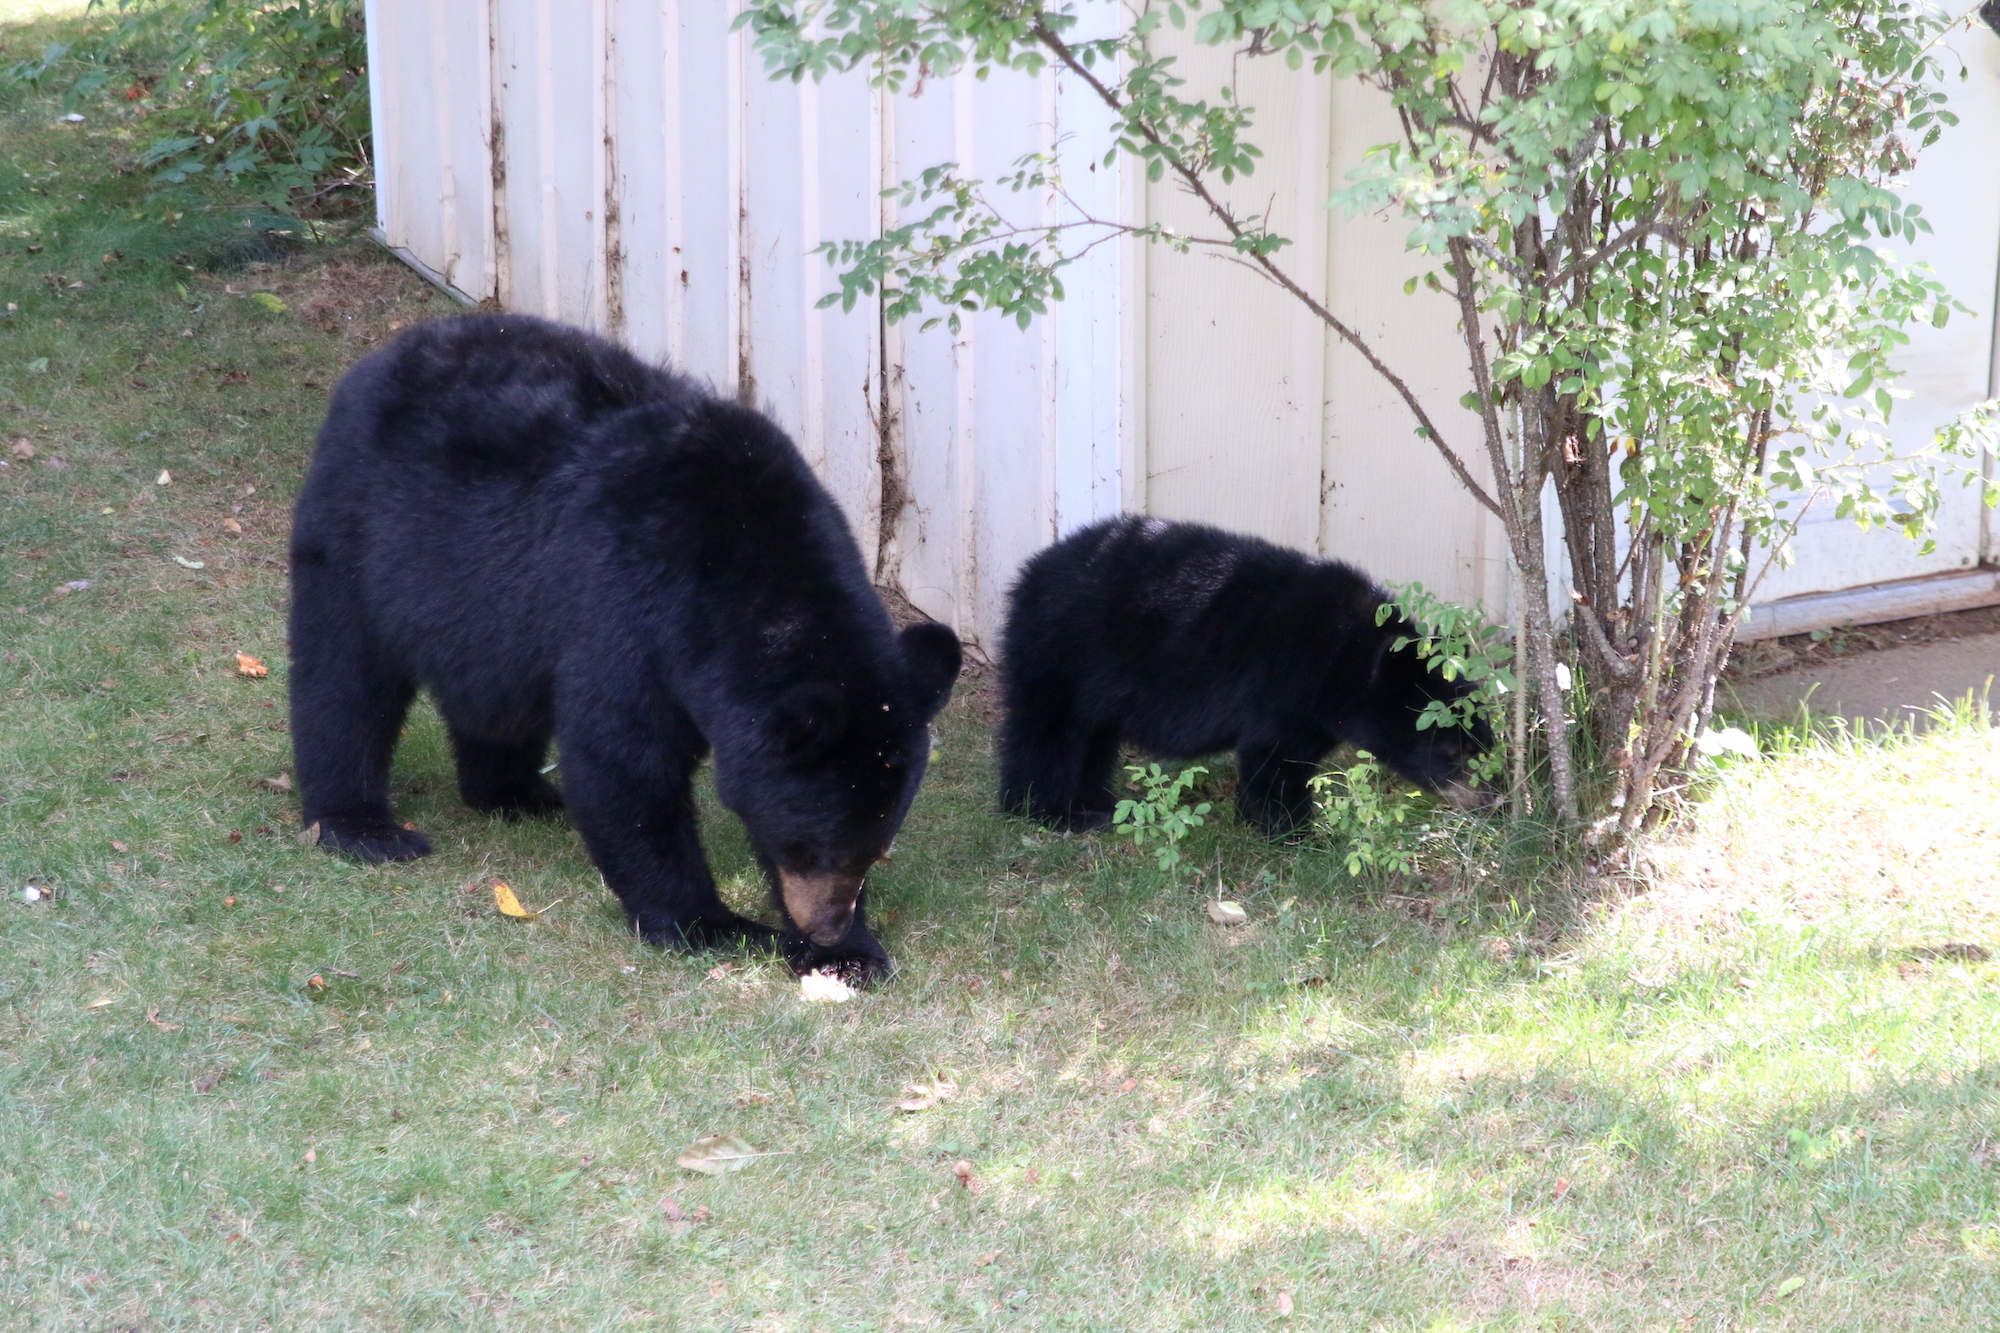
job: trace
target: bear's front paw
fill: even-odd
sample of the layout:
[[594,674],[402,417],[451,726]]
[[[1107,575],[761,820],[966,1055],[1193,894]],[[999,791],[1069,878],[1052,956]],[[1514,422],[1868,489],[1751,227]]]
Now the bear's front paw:
[[788,936],[784,943],[785,959],[795,972],[802,975],[818,971],[831,972],[857,989],[887,978],[893,967],[892,960],[881,944],[864,931],[856,931],[838,945],[820,947],[801,935]]
[[657,947],[688,951],[712,950],[766,952],[776,943],[777,932],[758,923],[730,913],[700,918],[681,918],[662,912],[643,911],[627,915],[630,928],[646,942]]

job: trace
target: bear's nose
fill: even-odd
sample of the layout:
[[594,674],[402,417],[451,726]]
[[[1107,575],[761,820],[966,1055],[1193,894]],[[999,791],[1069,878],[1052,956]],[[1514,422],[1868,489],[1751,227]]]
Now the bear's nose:
[[818,946],[830,947],[844,940],[851,926],[864,875],[850,872],[796,872],[780,868],[777,872],[784,906],[796,927]]

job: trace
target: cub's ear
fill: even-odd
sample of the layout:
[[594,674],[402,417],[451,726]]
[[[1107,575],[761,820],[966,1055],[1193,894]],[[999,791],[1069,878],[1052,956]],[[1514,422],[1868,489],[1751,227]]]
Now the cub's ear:
[[905,628],[899,636],[908,679],[914,691],[919,709],[928,720],[946,703],[961,666],[962,650],[957,636],[944,625],[934,622],[922,622]]
[[772,724],[775,737],[780,747],[790,753],[810,752],[828,747],[843,734],[848,725],[848,711],[844,693],[837,687],[827,682],[805,682],[790,687],[779,696],[773,712]]

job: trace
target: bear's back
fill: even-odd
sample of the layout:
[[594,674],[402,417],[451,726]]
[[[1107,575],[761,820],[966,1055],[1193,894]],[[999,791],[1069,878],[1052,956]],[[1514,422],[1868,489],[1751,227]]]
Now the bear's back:
[[685,410],[707,398],[697,386],[587,333],[528,316],[474,314],[429,322],[411,330],[351,370],[335,393],[318,452],[334,464],[366,472],[388,464],[406,479],[429,473],[440,481],[537,480],[584,449],[593,427],[614,415],[647,404]]

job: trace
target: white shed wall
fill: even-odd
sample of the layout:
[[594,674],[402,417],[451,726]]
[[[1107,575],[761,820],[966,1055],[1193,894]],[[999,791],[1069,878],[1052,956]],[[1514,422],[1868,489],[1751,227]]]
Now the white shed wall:
[[[1114,240],[1063,274],[1068,297],[1025,331],[992,315],[970,316],[960,330],[884,325],[875,307],[816,309],[837,282],[815,246],[873,235],[898,219],[882,189],[943,160],[990,181],[1031,151],[1060,153],[1065,190],[1095,217],[1200,226],[1192,201],[1128,167],[1100,164],[1108,115],[1088,91],[1061,75],[936,78],[893,98],[853,76],[800,85],[769,82],[724,0],[376,0],[369,8],[381,229],[388,244],[466,296],[599,329],[772,412],[829,484],[880,578],[974,641],[992,640],[1019,563],[1049,541],[1096,518],[1131,509],[1219,524],[1354,561],[1387,581],[1419,579],[1438,594],[1500,610],[1508,600],[1505,544],[1496,522],[1460,490],[1388,385],[1296,303],[1229,258]],[[1290,77],[1278,61],[1245,61],[1187,42],[1180,70],[1197,87],[1233,83],[1254,107],[1265,163],[1230,196],[1294,240],[1280,259],[1403,374],[1475,476],[1487,473],[1474,417],[1456,404],[1467,378],[1454,312],[1439,298],[1403,295],[1413,264],[1397,217],[1348,219],[1324,205],[1366,148],[1396,134],[1387,105],[1364,88]],[[1952,98],[1967,125],[1930,151],[1908,185],[1938,230],[1916,249],[1979,314],[1916,336],[1898,429],[1919,437],[2000,381],[2000,177],[1991,153],[2000,118],[2000,41],[1981,28],[1955,37],[1973,75]],[[1995,555],[1992,518],[1963,490],[1947,506],[1937,554],[1818,515],[1764,595],[1776,598],[1967,569]],[[1016,223],[1057,218],[1064,206],[1053,194],[1004,200]],[[1813,609],[1797,602],[1763,625],[1810,623]],[[1087,23],[1115,22],[1111,6],[1089,6]]]

